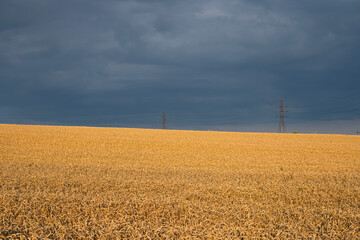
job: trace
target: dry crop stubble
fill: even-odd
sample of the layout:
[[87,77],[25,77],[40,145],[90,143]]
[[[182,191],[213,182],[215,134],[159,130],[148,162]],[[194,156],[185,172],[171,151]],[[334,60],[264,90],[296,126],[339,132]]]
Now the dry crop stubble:
[[0,238],[12,239],[25,238],[97,238],[102,239],[141,238],[145,239],[164,238],[234,239],[239,238],[295,238],[360,239],[360,136],[328,135],[239,133],[106,128],[0,125]]

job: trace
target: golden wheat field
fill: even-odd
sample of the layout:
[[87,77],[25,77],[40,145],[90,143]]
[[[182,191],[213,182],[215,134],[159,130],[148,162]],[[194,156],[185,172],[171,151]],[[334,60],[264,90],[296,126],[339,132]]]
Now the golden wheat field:
[[0,239],[230,239],[360,239],[360,137],[339,135],[279,134],[211,132],[108,128],[1,125],[0,127]]

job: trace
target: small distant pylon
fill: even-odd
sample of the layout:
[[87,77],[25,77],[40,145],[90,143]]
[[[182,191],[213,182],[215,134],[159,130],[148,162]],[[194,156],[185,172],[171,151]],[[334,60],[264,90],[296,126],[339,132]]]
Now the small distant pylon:
[[166,116],[165,112],[163,112],[162,117],[162,128],[165,129],[166,129]]
[[284,101],[282,100],[280,100],[279,111],[280,114],[279,118],[280,116],[278,131],[280,133],[286,133],[285,118],[286,117],[285,112],[289,112],[284,109],[288,106],[286,106],[284,105]]

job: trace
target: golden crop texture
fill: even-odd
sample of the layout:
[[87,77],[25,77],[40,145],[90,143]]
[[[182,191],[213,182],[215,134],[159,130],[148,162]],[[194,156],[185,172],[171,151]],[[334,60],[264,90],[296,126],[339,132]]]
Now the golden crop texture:
[[136,129],[8,125],[0,125],[0,239],[200,239],[360,239],[360,136],[329,135],[209,132]]

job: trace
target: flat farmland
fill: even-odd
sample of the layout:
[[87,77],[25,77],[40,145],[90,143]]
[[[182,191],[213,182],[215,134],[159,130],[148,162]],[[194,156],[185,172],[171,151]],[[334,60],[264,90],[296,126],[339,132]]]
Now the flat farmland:
[[360,239],[360,136],[291,134],[209,132],[110,128],[0,125],[0,239],[175,239],[303,239]]

